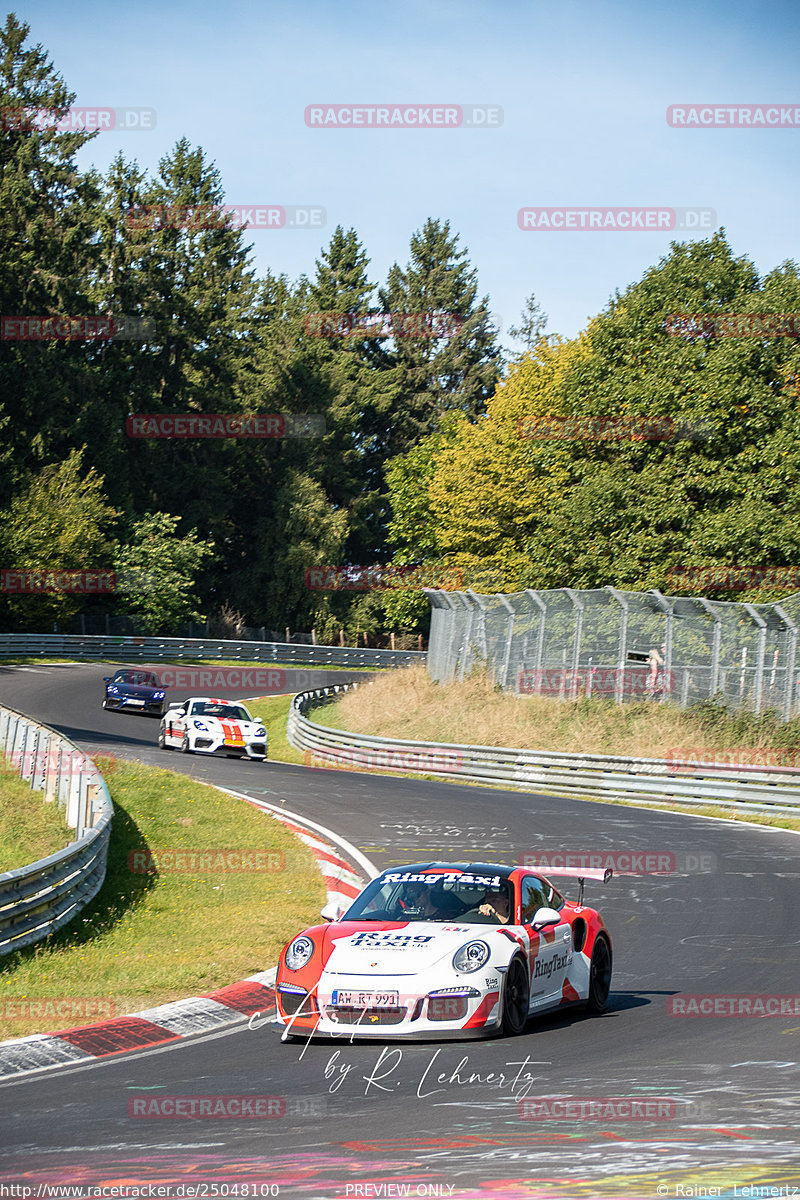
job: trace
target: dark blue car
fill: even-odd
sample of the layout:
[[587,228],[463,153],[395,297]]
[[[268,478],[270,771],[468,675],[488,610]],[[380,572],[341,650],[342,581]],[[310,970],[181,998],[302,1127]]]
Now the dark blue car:
[[139,669],[124,669],[119,671],[112,677],[105,677],[105,695],[102,707],[111,710],[121,710],[141,712],[162,716],[165,710],[165,699],[166,693],[157,674]]

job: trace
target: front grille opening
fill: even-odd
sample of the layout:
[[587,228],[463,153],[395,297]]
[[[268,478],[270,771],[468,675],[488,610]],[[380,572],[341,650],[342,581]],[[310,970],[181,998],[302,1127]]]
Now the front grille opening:
[[339,1021],[345,1024],[358,1024],[366,1029],[379,1025],[394,1025],[403,1021],[407,1015],[407,1009],[403,1007],[379,1007],[367,1009],[350,1006],[328,1005],[326,1009],[326,1015],[333,1021]]
[[432,1021],[449,1021],[462,1019],[467,1015],[468,1002],[465,996],[441,996],[428,998],[428,1019]]
[[289,1016],[317,1016],[317,1011],[313,997],[307,994],[303,995],[290,993],[279,992],[280,1005],[284,1015]]

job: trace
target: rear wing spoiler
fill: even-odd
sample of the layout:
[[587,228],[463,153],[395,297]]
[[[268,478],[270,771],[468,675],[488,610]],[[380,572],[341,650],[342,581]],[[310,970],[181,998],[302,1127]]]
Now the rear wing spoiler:
[[549,869],[546,875],[573,878],[577,878],[579,882],[579,889],[578,904],[583,905],[585,883],[586,879],[598,880],[605,884],[613,877],[613,869],[609,867],[604,869],[598,868],[567,868]]

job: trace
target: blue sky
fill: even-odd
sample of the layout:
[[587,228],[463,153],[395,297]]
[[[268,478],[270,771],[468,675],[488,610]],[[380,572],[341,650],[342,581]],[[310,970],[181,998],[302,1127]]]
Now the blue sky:
[[[798,254],[799,129],[671,129],[665,120],[667,105],[683,102],[800,104],[797,53],[800,7],[794,0],[675,2],[651,6],[640,1],[514,0],[386,4],[358,0],[286,2],[141,0],[126,7],[93,0],[28,0],[14,7],[77,96],[76,105],[154,107],[158,120],[152,132],[104,132],[81,152],[81,165],[104,169],[119,150],[150,171],[183,135],[218,165],[230,204],[310,204],[325,207],[328,222],[322,231],[281,230],[252,233],[255,266],[294,277],[314,270],[314,261],[337,224],[356,229],[372,261],[372,278],[381,282],[393,261],[407,262],[410,235],[429,217],[448,218],[479,272],[480,289],[507,330],[532,290],[549,316],[549,331],[573,336],[606,302],[669,250],[670,232],[522,232],[516,214],[524,205],[700,206],[713,208],[736,253],[750,256],[762,272]],[[309,129],[303,119],[309,103],[491,103],[503,107],[503,125],[494,129]]]

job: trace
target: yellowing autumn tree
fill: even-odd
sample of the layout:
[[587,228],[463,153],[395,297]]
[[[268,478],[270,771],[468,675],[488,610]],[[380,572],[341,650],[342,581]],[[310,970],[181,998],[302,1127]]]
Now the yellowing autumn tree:
[[465,585],[476,577],[475,591],[517,591],[530,584],[531,569],[530,544],[543,515],[566,484],[570,455],[568,442],[548,437],[547,417],[565,415],[571,410],[565,398],[565,382],[576,366],[590,355],[589,337],[583,334],[574,340],[556,339],[551,345],[544,339],[518,361],[487,406],[487,414],[473,423],[462,419],[453,440],[437,455],[428,487],[429,510],[436,515],[436,539],[440,555],[464,572]]

